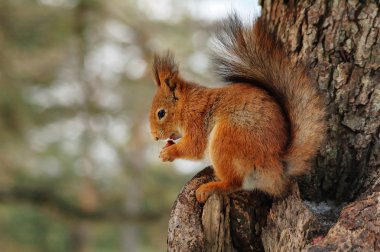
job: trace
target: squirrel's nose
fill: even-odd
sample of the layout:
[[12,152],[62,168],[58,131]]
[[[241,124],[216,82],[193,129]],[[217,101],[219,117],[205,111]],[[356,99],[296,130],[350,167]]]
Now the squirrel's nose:
[[155,140],[158,141],[160,139],[157,137],[155,137]]

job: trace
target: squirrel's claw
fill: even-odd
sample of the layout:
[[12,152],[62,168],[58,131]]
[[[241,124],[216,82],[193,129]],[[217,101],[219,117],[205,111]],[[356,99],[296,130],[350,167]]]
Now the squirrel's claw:
[[208,198],[213,192],[212,190],[209,190],[209,188],[203,184],[196,190],[196,198],[199,203],[205,203]]

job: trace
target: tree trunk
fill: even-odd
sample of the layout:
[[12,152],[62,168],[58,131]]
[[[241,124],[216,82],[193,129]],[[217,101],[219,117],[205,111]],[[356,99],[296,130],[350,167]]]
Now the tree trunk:
[[326,0],[312,1],[280,1],[262,1],[263,8],[262,13],[265,19],[269,20],[275,32],[287,47],[287,51],[295,62],[305,62],[310,69],[310,73],[317,82],[325,97],[328,108],[328,114],[329,130],[326,144],[317,160],[317,167],[312,175],[307,178],[301,186],[301,190],[308,198],[315,199],[352,200],[369,187],[368,177],[378,173],[380,150],[379,134],[380,114],[379,115],[380,93],[379,85],[380,79],[380,40],[379,33],[380,21],[378,1],[350,1],[340,0],[330,1]]
[[212,196],[203,207],[196,202],[194,195],[196,188],[201,184],[214,179],[211,169],[207,168],[191,180],[184,188],[173,207],[169,224],[168,251],[337,251],[380,251],[380,147],[380,14],[378,1],[358,1],[330,0],[309,1],[263,0],[262,5],[262,15],[271,24],[271,28],[284,44],[290,57],[295,64],[302,63],[308,66],[311,77],[315,80],[326,99],[329,127],[327,140],[315,162],[315,168],[311,174],[298,180],[299,188],[295,183],[290,195],[284,199],[272,202],[267,196],[258,192],[240,192],[225,196]]
[[196,201],[195,194],[195,190],[202,184],[206,183],[215,179],[212,168],[207,167],[186,184],[173,206],[169,223],[168,240],[168,251],[235,251],[236,249],[240,251],[262,251],[263,249],[260,239],[261,229],[265,224],[265,220],[271,204],[271,199],[260,192],[239,192],[228,195],[212,195],[203,206]]

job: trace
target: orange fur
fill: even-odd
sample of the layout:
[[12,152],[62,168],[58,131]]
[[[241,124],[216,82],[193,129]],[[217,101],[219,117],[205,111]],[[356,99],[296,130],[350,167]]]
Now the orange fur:
[[[266,30],[265,22],[259,20],[250,28],[244,28],[236,16],[230,18],[227,23],[226,34],[219,36],[221,49],[230,52],[216,58],[222,76],[233,84],[218,88],[207,88],[184,80],[179,74],[177,65],[169,52],[162,57],[156,56],[153,65],[154,75],[157,88],[150,114],[150,126],[153,137],[157,139],[177,138],[182,136],[179,142],[163,149],[159,157],[164,161],[172,161],[177,158],[194,159],[202,159],[207,152],[219,181],[207,183],[199,187],[196,194],[198,202],[205,202],[211,193],[227,193],[242,189],[258,189],[274,196],[281,196],[287,188],[289,176],[302,174],[308,170],[307,162],[316,152],[323,139],[325,125],[323,120],[324,110],[316,91],[307,77],[304,69],[291,67],[282,49]],[[166,113],[160,118],[158,112],[162,110]],[[229,36],[227,40],[224,36]],[[287,167],[282,166],[286,163]]]

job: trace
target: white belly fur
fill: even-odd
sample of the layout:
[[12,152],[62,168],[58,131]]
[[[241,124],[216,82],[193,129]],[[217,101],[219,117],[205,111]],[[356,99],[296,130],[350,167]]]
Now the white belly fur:
[[204,155],[204,159],[201,161],[208,165],[213,165],[212,158],[210,152],[210,144],[213,139],[215,132],[216,125],[211,131],[208,137],[207,145],[205,151]]

